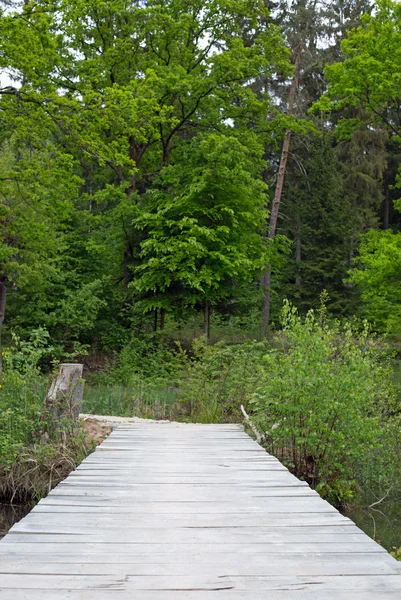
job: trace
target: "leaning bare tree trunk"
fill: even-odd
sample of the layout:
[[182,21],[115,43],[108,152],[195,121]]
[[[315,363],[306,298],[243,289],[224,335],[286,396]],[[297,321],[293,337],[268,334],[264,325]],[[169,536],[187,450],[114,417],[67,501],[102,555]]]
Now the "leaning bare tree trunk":
[[5,276],[0,276],[0,374],[2,371],[2,346],[1,341],[2,329],[4,321],[5,316],[6,302],[7,291],[6,278]]
[[[290,146],[292,132],[289,128],[285,134],[279,168],[274,198],[273,202],[267,239],[274,239],[276,232],[279,213],[284,184]],[[264,288],[264,302],[262,320],[263,331],[266,334],[270,322],[271,300],[271,265],[266,265],[265,273],[262,278],[262,284]],[[295,61],[295,70],[293,79],[290,88],[287,115],[294,115],[296,93],[299,86],[301,57],[303,48],[301,43],[296,50]]]
[[49,413],[54,420],[59,420],[63,418],[71,418],[77,420],[82,409],[84,385],[82,378],[83,370],[83,364],[60,364],[59,372],[53,381],[45,400],[46,407]]

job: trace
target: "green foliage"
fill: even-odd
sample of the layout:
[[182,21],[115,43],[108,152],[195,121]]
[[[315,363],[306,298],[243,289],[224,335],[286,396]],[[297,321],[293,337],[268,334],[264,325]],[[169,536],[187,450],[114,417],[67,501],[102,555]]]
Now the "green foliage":
[[181,349],[179,343],[169,346],[167,337],[153,333],[134,336],[125,344],[119,354],[114,368],[91,377],[89,383],[85,386],[83,411],[94,414],[161,419],[176,419],[182,417],[177,401],[178,383],[181,371],[187,360],[186,354]]
[[296,473],[314,486],[330,500],[342,502],[349,501],[355,493],[358,470],[371,452],[381,444],[380,434],[382,422],[389,410],[393,410],[394,393],[390,380],[390,368],[380,359],[382,351],[379,343],[370,338],[366,329],[359,333],[346,324],[343,328],[337,323],[327,323],[324,311],[317,314],[311,311],[303,321],[292,306],[286,302],[283,313],[283,330],[276,340],[279,347],[270,350],[264,357],[265,379],[253,395],[254,418],[260,430],[265,432],[268,448]]
[[47,322],[51,328],[61,327],[63,331],[64,343],[68,343],[68,341],[77,341],[85,335],[90,334],[96,325],[99,311],[107,305],[103,295],[104,282],[98,280],[94,280],[88,283],[84,283],[78,288],[71,290],[67,289],[63,297],[55,307],[54,311],[45,322]]
[[390,97],[397,98],[393,93],[399,87],[400,34],[398,23],[401,16],[399,3],[389,0],[379,0],[376,4],[376,9],[371,16],[365,15],[362,26],[350,32],[343,42],[343,51],[346,59],[342,64],[338,63],[328,68],[326,73],[331,85],[328,97],[338,104],[345,106],[356,106],[363,104],[373,112],[379,112],[385,108]]
[[156,334],[149,334],[145,337],[133,337],[123,348],[119,356],[119,362],[114,374],[117,380],[127,383],[134,381],[137,376],[146,381],[171,380],[181,368],[186,356],[178,345],[172,348],[169,347],[166,339]]
[[5,371],[7,373],[13,372],[18,373],[22,376],[26,373],[40,375],[39,365],[44,362],[53,362],[57,353],[58,349],[50,344],[50,333],[45,329],[41,327],[32,331],[28,339],[22,339],[15,334],[12,336],[13,344],[9,349],[3,352]]
[[314,110],[332,111],[351,110],[350,118],[343,119],[339,125],[339,134],[348,137],[352,131],[360,126],[362,120],[355,116],[355,110],[363,109],[370,116],[372,124],[383,123],[389,131],[401,143],[401,132],[398,112],[401,86],[400,72],[401,68],[401,7],[399,3],[391,0],[378,0],[371,15],[365,15],[362,26],[350,31],[342,44],[342,48],[345,60],[327,67],[325,73],[329,83],[328,91],[315,106]]
[[152,189],[148,194],[147,202],[135,222],[135,227],[146,231],[146,239],[141,243],[143,263],[137,267],[133,286],[145,300],[148,309],[165,307],[170,309],[178,301],[190,305],[207,300],[214,304],[219,300],[235,295],[235,286],[244,281],[250,282],[266,259],[260,234],[263,225],[265,193],[265,186],[258,176],[261,165],[261,149],[254,139],[250,138],[251,145],[246,145],[235,137],[217,134],[196,137],[192,144],[183,147],[177,154],[176,163],[164,169],[161,174],[161,190]]
[[401,561],[401,547],[399,548],[394,548],[392,552],[390,552],[391,556],[393,556],[396,560]]
[[194,421],[208,423],[242,421],[240,406],[246,404],[254,388],[260,381],[262,376],[261,359],[266,348],[265,343],[245,343],[231,346],[220,343],[210,346],[205,344],[202,337],[193,344],[193,357],[188,363],[182,374],[179,396],[180,400],[190,407],[189,413]]
[[284,267],[278,272],[277,293],[279,297],[275,310],[278,323],[283,296],[288,298],[304,313],[319,305],[319,295],[322,289],[327,289],[330,297],[330,311],[339,314],[344,313],[350,306],[350,289],[344,284],[353,248],[352,238],[357,235],[356,213],[360,214],[361,207],[352,207],[350,194],[343,195],[342,190],[343,180],[340,172],[332,135],[322,130],[320,134],[305,138],[301,148],[297,149],[297,156],[302,165],[291,162],[285,188],[286,206],[289,215],[283,226],[285,234],[293,241],[291,254]]
[[46,412],[44,399],[50,382],[40,372],[39,363],[44,359],[48,360],[54,349],[48,346],[48,333],[42,329],[34,332],[27,342],[14,337],[14,346],[3,351],[4,370],[0,377],[0,497],[8,499],[26,500],[44,495],[84,458],[88,450],[85,438],[77,425],[68,419],[62,420],[55,428]]
[[94,413],[113,414],[124,416],[132,416],[181,419],[208,423],[241,421],[240,405],[248,400],[257,382],[260,382],[263,372],[262,356],[266,350],[266,343],[247,342],[230,345],[222,341],[212,345],[206,344],[203,337],[195,338],[186,352],[178,343],[169,348],[163,335],[149,334],[141,338],[135,337],[124,348],[119,356],[118,365],[110,374],[95,377],[85,391],[84,402],[84,410]]
[[401,264],[401,234],[390,231],[371,231],[363,236],[357,266],[350,273],[350,280],[359,286],[363,303],[362,312],[380,331],[397,338],[401,333],[401,285],[399,279]]
[[[249,282],[260,258],[260,230],[265,215],[260,150],[250,128],[264,122],[267,109],[273,104],[269,93],[255,94],[249,84],[255,77],[269,80],[289,73],[288,53],[279,30],[268,17],[268,12],[260,0],[189,2],[170,0],[164,4],[85,1],[42,0],[0,14],[0,65],[13,72],[13,84],[0,91],[2,118],[0,136],[11,144],[16,163],[3,174],[15,196],[13,221],[0,222],[4,229],[4,262],[0,250],[0,273],[19,286],[9,296],[8,318],[21,329],[45,325],[54,337],[65,340],[68,352],[75,343],[121,344],[140,307],[175,306],[177,293],[192,304],[204,294],[225,297],[234,277]],[[26,225],[15,233],[22,193],[30,207],[47,209],[42,220],[25,210]],[[199,210],[205,209],[205,193],[210,199],[215,189],[218,194],[214,213],[198,217]],[[177,185],[184,185],[186,192],[175,210],[166,211],[166,204],[179,196]],[[168,257],[162,255],[178,231],[181,237]],[[161,280],[154,264],[155,260],[173,282]],[[208,258],[199,275],[192,263],[204,258]],[[24,283],[23,274],[35,280],[28,303],[28,281]],[[39,240],[38,228],[45,243],[38,249],[27,234]],[[239,242],[234,245],[234,234],[241,233],[243,225],[247,232]],[[228,241],[233,249],[225,258],[222,245]],[[187,157],[194,170],[194,179],[185,163]],[[241,195],[236,200],[232,191],[236,184]],[[215,182],[211,162],[217,158]],[[180,253],[189,259],[180,266]],[[26,256],[27,247],[36,252]],[[231,167],[233,182],[227,177]],[[250,242],[249,252],[243,249]]]
[[95,415],[112,415],[123,417],[137,417],[149,419],[157,419],[180,420],[187,415],[187,411],[183,411],[178,399],[177,387],[170,385],[168,381],[161,382],[158,378],[154,381],[145,379],[131,374],[129,383],[121,384],[114,377],[105,382],[97,378],[90,384],[85,386],[83,412]]
[[14,136],[0,149],[0,179],[2,183],[0,205],[0,268],[2,276],[19,288],[21,295],[29,294],[42,299],[42,306],[46,304],[45,298],[60,270],[60,256],[67,248],[65,229],[71,213],[70,199],[76,194],[80,181],[73,173],[70,157],[57,151],[52,144],[45,144],[44,148],[34,152]]
[[[27,364],[22,374],[19,370],[7,368],[0,381],[0,464],[6,467],[10,467],[24,448],[35,442],[40,429],[40,420],[43,413],[43,407],[45,392],[45,383],[35,367]],[[4,359],[9,360],[8,352],[4,352]]]

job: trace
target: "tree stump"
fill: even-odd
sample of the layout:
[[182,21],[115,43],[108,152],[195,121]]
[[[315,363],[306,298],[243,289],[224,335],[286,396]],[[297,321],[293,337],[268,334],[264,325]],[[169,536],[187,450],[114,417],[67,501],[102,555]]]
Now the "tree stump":
[[65,363],[60,365],[58,374],[53,380],[45,400],[45,404],[51,416],[55,419],[67,418],[77,420],[82,410],[84,383],[82,379],[83,369],[83,364]]

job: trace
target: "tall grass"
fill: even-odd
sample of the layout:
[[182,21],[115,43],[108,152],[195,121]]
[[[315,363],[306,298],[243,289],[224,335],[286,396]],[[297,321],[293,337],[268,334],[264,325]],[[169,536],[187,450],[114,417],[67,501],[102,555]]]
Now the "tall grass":
[[65,419],[55,422],[54,418],[46,409],[44,400],[49,384],[49,378],[44,377],[38,365],[46,349],[46,338],[42,338],[39,330],[32,341],[22,342],[17,338],[14,339],[14,346],[3,352],[4,370],[0,375],[0,499],[8,501],[19,501],[36,500],[45,495],[77,466],[91,449],[81,426],[71,419]]
[[120,383],[94,384],[86,385],[84,395],[83,412],[98,415],[103,415],[127,417],[136,417],[168,420],[179,417],[179,411],[177,405],[177,390],[169,386],[153,385],[144,381],[137,380],[133,382],[124,384]]

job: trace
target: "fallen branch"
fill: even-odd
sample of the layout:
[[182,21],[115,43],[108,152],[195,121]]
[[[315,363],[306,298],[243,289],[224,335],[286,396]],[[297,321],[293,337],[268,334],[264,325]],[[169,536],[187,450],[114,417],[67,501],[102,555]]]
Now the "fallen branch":
[[241,405],[241,411],[244,416],[246,421],[252,430],[255,436],[257,443],[259,443],[260,444],[263,440],[265,436],[259,432],[255,425],[252,422],[243,405]]
[[393,489],[393,486],[389,488],[389,489],[383,497],[379,500],[368,506],[369,509],[371,509],[376,506],[382,503],[389,495]]
[[369,513],[371,518],[372,518],[373,522],[374,529],[373,534],[373,540],[376,541],[376,522],[372,514]]

